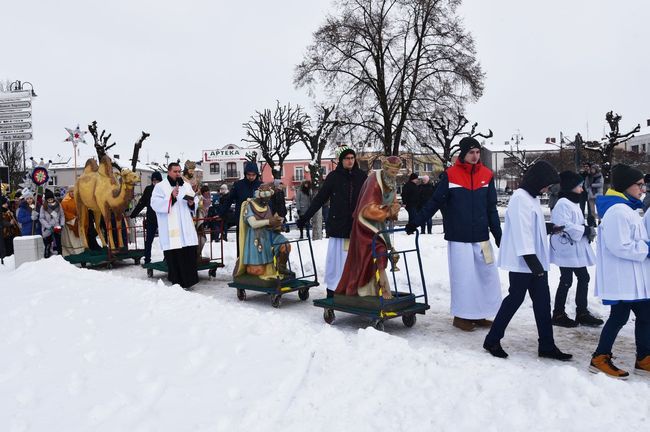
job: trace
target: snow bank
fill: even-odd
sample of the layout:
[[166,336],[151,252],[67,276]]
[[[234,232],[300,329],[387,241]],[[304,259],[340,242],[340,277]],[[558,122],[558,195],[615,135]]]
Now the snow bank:
[[[505,338],[510,360],[490,358],[479,346],[484,333],[464,334],[448,326],[448,290],[444,290],[444,241],[424,236],[422,246],[427,260],[434,261],[427,268],[433,313],[423,316],[413,329],[406,329],[398,322],[386,324],[390,334],[359,328],[363,320],[340,316],[332,327],[323,324],[320,308],[288,299],[281,309],[271,309],[263,295],[244,303],[236,301],[234,290],[225,286],[227,275],[221,273],[217,282],[204,281],[195,293],[146,279],[134,265],[122,271],[101,272],[76,268],[59,257],[23,265],[17,270],[0,272],[0,430],[5,431],[221,431],[422,430],[583,430],[601,428],[629,429],[641,426],[650,416],[647,400],[650,380],[636,377],[625,383],[587,373],[586,363],[597,329],[585,344],[581,332],[559,334],[560,346],[584,351],[578,361],[564,364],[536,359],[531,307],[523,307]],[[323,260],[326,240],[315,244],[319,269]],[[627,350],[634,349],[627,332]]]

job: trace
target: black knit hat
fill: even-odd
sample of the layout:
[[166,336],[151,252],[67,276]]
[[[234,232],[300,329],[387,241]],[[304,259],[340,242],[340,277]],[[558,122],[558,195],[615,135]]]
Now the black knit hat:
[[162,180],[162,176],[160,172],[156,171],[154,171],[151,176],[151,180],[154,181],[154,180],[157,181],[161,182]]
[[481,149],[481,145],[475,138],[471,137],[464,137],[459,144],[460,149],[459,158],[462,162],[469,150],[474,148]]
[[560,178],[560,190],[565,191],[571,191],[577,186],[582,184],[584,180],[581,176],[576,173],[572,171],[564,171],[559,174]]
[[351,148],[347,146],[341,146],[337,151],[339,163],[342,163],[343,159],[348,155],[351,154],[355,156],[356,158],[356,152]]
[[45,189],[44,196],[45,200],[52,199],[56,198],[55,197],[53,192],[49,189]]
[[633,184],[640,180],[644,180],[644,174],[639,170],[623,164],[616,164],[611,171],[611,183],[613,189],[619,192],[623,192]]
[[524,175],[520,186],[533,195],[537,195],[543,188],[560,182],[560,178],[554,167],[546,161],[538,161],[529,168]]

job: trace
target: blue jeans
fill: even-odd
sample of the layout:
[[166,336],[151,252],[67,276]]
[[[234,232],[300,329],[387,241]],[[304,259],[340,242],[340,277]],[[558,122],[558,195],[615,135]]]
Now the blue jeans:
[[573,274],[577,275],[577,282],[575,302],[576,304],[576,314],[579,315],[588,312],[587,303],[588,305],[588,286],[590,279],[588,271],[586,267],[576,268],[560,267],[560,279],[555,298],[554,311],[554,315],[560,314],[565,312],[565,305],[569,289],[572,285],[573,281]]
[[525,299],[526,292],[528,292],[532,301],[535,319],[537,325],[539,350],[545,351],[554,349],[554,341],[551,317],[550,296],[547,273],[542,277],[527,273],[509,272],[509,278],[510,286],[508,295],[504,299],[485,340],[486,344],[493,345],[499,342],[504,336],[505,331],[512,318]]
[[642,359],[650,354],[650,300],[646,300],[635,302],[620,302],[611,306],[610,315],[605,324],[602,330],[598,346],[594,355],[611,354],[614,342],[619,332],[629,319],[630,311],[634,312],[636,318],[635,325],[635,335],[637,354],[637,360]]

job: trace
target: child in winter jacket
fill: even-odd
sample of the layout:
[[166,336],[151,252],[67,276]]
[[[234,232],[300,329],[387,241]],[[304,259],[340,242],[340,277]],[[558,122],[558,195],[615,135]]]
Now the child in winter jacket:
[[[590,326],[598,326],[603,324],[602,320],[593,316],[587,308],[588,286],[590,278],[587,267],[595,265],[595,256],[590,243],[594,239],[596,232],[594,228],[586,225],[584,215],[579,206],[583,180],[577,173],[570,171],[565,171],[560,174],[560,188],[557,202],[551,213],[551,222],[555,225],[564,227],[563,231],[550,236],[550,261],[560,267],[560,281],[556,293],[552,320],[554,325],[565,327],[575,327],[579,324]],[[576,320],[569,319],[565,311],[565,305],[568,292],[571,286],[574,272],[577,278],[576,301]]]
[[60,205],[56,200],[52,191],[46,188],[45,195],[45,201],[40,210],[39,218],[42,229],[42,233],[45,249],[44,257],[47,258],[52,254],[52,244],[55,242],[57,254],[62,255],[61,238],[61,230],[65,223],[65,218],[63,210]]
[[601,372],[618,379],[626,379],[630,374],[618,368],[612,362],[612,348],[618,333],[628,320],[631,310],[636,315],[635,332],[637,356],[634,372],[650,376],[650,263],[647,259],[650,255],[648,232],[638,211],[643,205],[640,200],[645,188],[643,172],[620,163],[612,168],[612,187],[605,195],[596,198],[597,209],[602,221],[598,228],[598,239],[596,271],[596,296],[602,299],[603,303],[611,306],[610,315],[602,330],[598,346],[593,354],[589,369],[595,373]]
[[504,299],[482,346],[495,357],[504,358],[508,356],[501,346],[500,342],[510,321],[522,303],[527,292],[531,296],[539,336],[538,356],[564,361],[572,359],[572,355],[564,353],[555,345],[551,320],[550,297],[547,274],[549,266],[549,250],[547,238],[548,231],[557,232],[564,227],[555,227],[545,223],[538,195],[547,191],[549,186],[560,181],[557,171],[547,162],[539,161],[529,168],[523,177],[521,185],[512,195],[506,213],[498,263],[500,268],[509,271],[509,295]]

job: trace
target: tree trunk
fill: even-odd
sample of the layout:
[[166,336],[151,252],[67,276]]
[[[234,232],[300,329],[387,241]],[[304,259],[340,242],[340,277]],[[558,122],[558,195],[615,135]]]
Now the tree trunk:
[[312,240],[320,240],[323,238],[322,231],[323,222],[322,217],[322,209],[319,209],[312,218]]

